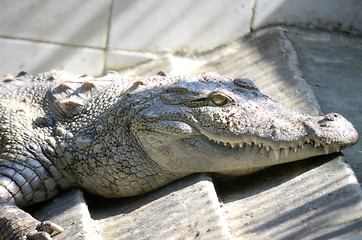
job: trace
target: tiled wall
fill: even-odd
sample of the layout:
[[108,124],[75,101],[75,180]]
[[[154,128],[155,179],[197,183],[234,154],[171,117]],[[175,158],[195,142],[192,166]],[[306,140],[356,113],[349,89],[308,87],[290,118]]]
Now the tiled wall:
[[256,29],[270,25],[282,24],[349,32],[362,35],[362,0],[302,0],[174,0],[61,0],[0,0],[0,75],[7,73],[15,74],[21,70],[26,70],[34,74],[52,69],[62,69],[78,74],[87,73],[99,76],[106,69],[123,69],[153,59],[167,52],[191,53],[205,51],[234,40]]

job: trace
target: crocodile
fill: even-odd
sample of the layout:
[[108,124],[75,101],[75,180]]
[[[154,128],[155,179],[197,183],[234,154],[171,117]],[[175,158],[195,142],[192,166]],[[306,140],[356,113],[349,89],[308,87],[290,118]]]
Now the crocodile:
[[51,239],[52,231],[61,232],[63,228],[49,221],[40,222],[20,208],[53,198],[64,189],[78,187],[94,194],[109,198],[118,198],[137,195],[153,190],[192,173],[206,172],[230,175],[248,174],[270,166],[336,152],[358,142],[358,134],[350,122],[337,113],[329,113],[323,116],[313,116],[287,108],[263,94],[251,80],[243,78],[231,78],[213,73],[203,73],[180,76],[169,76],[162,71],[152,77],[123,77],[112,71],[102,77],[95,78],[89,75],[76,76],[60,71],[51,71],[33,76],[26,72],[21,72],[15,77],[8,75],[0,80],[0,219],[0,239]]

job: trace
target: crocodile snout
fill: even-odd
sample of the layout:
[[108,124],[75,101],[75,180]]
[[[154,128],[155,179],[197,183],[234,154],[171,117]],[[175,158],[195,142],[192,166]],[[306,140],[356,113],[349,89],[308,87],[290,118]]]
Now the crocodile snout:
[[335,113],[329,113],[325,115],[324,118],[325,121],[333,121],[337,120],[337,118],[343,117],[339,114]]
[[351,122],[350,122],[341,115],[336,113],[329,113],[323,116],[310,117],[305,120],[305,124],[308,128],[312,134],[314,134],[317,139],[323,144],[327,145],[331,144],[335,144],[343,146],[347,146],[355,144],[358,140],[358,134]]

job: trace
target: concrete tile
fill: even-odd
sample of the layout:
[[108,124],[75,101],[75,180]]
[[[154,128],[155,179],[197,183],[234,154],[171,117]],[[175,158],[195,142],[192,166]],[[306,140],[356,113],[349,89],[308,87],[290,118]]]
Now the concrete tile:
[[100,50],[88,48],[81,48],[51,44],[41,43],[19,40],[0,38],[0,76],[9,73],[15,75],[22,70],[26,70],[34,75],[38,73],[48,71],[52,69],[65,70],[75,74],[82,74],[86,73],[94,75],[99,75],[103,72],[104,62],[104,52]]
[[172,0],[168,1],[146,0],[135,1],[131,0],[115,0],[112,15],[112,22],[110,32],[109,47],[124,50],[169,51],[202,51],[213,48],[231,41],[249,32],[249,28],[251,16],[252,0],[204,0],[196,1],[188,0],[182,1]]
[[0,35],[3,36],[51,42],[71,44],[90,47],[103,48],[106,46],[108,19],[110,12],[111,0],[97,1],[67,0],[60,1],[52,0],[47,1],[39,0],[30,0],[28,1],[14,0],[12,1],[2,1],[0,11]]
[[338,31],[345,31],[358,34],[361,34],[362,30],[362,17],[361,13],[362,5],[362,1],[348,0],[343,1],[335,0],[328,1],[318,0],[306,0],[302,1],[294,0],[257,0],[255,8],[255,13],[253,27],[255,29],[266,26],[279,24],[306,27],[319,28]]

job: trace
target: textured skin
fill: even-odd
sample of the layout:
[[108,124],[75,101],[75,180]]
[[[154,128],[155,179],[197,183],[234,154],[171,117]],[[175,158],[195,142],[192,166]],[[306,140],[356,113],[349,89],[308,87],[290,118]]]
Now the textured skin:
[[63,189],[75,186],[105,197],[122,197],[140,194],[159,187],[193,172],[216,172],[226,174],[242,174],[274,165],[338,151],[357,142],[358,136],[352,124],[338,114],[332,113],[322,116],[311,116],[285,108],[261,93],[251,80],[245,79],[233,79],[209,73],[170,78],[162,72],[152,78],[123,78],[114,72],[98,79],[85,75],[79,77],[54,71],[34,77],[22,71],[17,77],[7,76],[0,81],[0,193],[1,239],[51,239],[47,232],[62,231],[60,227],[49,223],[41,224],[19,208],[50,199]]

